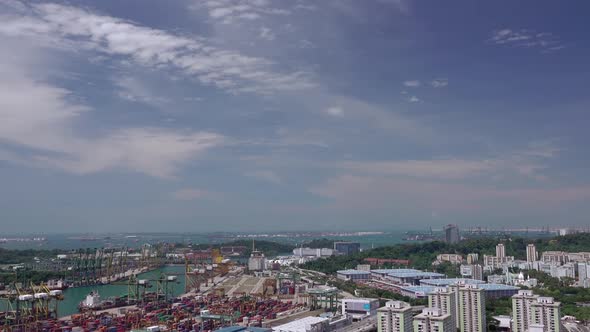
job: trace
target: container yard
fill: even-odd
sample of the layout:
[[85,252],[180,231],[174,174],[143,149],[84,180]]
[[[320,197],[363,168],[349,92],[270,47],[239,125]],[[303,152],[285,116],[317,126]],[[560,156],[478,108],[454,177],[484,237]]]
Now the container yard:
[[121,308],[98,313],[94,312],[87,312],[62,319],[51,318],[14,325],[9,328],[5,319],[0,318],[0,326],[1,330],[20,331],[118,331],[126,331],[157,326],[159,330],[189,331],[208,331],[224,326],[243,324],[250,326],[261,326],[266,321],[276,319],[286,313],[300,312],[306,309],[305,305],[273,299],[266,299],[253,296],[231,297],[224,295],[209,294],[205,296],[188,297],[164,303],[155,302],[130,308]]

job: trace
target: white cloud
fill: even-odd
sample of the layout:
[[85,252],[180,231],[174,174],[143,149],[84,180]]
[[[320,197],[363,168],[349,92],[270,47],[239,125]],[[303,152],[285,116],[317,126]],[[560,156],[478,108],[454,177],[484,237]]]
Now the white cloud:
[[303,40],[300,40],[298,44],[299,44],[299,48],[306,49],[310,48],[314,48],[316,47],[315,44],[310,41],[306,39],[301,39]]
[[162,107],[166,104],[170,103],[170,99],[156,95],[158,93],[149,88],[141,81],[132,77],[117,77],[113,80],[114,84],[118,89],[117,94],[120,98],[135,102],[139,102],[158,107]]
[[438,79],[433,79],[430,83],[434,88],[438,88],[445,87],[448,85],[448,79],[444,78],[436,78]]
[[275,172],[268,170],[260,170],[258,171],[248,172],[243,175],[256,178],[276,184],[281,184],[282,180],[280,176],[278,176]]
[[415,96],[412,96],[408,98],[408,101],[412,103],[415,103],[420,101],[420,99],[419,98]]
[[294,9],[306,10],[313,11],[317,10],[317,6],[313,5],[305,4],[298,3],[300,4],[295,5]]
[[197,11],[203,9],[207,10],[209,17],[213,20],[219,21],[223,24],[230,24],[242,21],[243,20],[256,20],[262,18],[263,16],[286,15],[292,14],[290,10],[276,8],[272,6],[275,2],[264,0],[210,0],[208,1],[196,0],[191,6],[190,8]]
[[3,153],[0,157],[6,160],[35,167],[53,167],[77,174],[84,174],[113,169],[129,170],[159,177],[173,177],[182,165],[199,156],[211,148],[223,144],[224,136],[209,132],[181,131],[161,128],[140,126],[105,130],[95,127],[92,135],[83,135],[82,125],[86,115],[94,110],[89,107],[76,101],[71,91],[47,83],[42,70],[48,68],[47,64],[32,65],[27,57],[39,57],[41,52],[36,49],[23,49],[2,40],[7,48],[0,50],[0,120],[0,142],[5,143],[4,150],[10,149],[9,153]]
[[541,49],[545,52],[556,51],[565,47],[557,36],[548,32],[537,32],[533,30],[523,29],[518,30],[506,29],[500,29],[492,32],[492,34],[489,40],[491,42],[500,45],[507,45],[516,47],[531,48],[536,48]]
[[332,116],[334,116],[338,117],[344,115],[344,112],[342,108],[341,107],[333,106],[334,107],[330,107],[325,110],[326,113]]
[[403,82],[403,85],[407,87],[419,87],[421,84],[422,83],[418,80],[410,80]]
[[275,39],[275,35],[272,31],[272,30],[266,27],[261,27],[259,35],[260,38],[265,40],[270,41]]
[[113,56],[125,57],[133,63],[154,68],[171,68],[197,78],[201,83],[214,86],[232,92],[245,92],[268,93],[276,91],[289,91],[305,89],[316,86],[311,80],[309,72],[299,71],[288,73],[278,73],[273,70],[274,64],[266,59],[247,56],[235,51],[222,50],[207,44],[207,40],[176,35],[164,31],[141,26],[118,18],[96,14],[76,7],[54,4],[31,4],[31,11],[17,12],[1,16],[0,34],[22,38],[29,38],[42,45],[75,50],[90,50]]
[[172,197],[177,200],[186,201],[190,201],[200,199],[208,196],[209,194],[208,192],[200,189],[190,188],[185,188],[176,191],[172,193]]

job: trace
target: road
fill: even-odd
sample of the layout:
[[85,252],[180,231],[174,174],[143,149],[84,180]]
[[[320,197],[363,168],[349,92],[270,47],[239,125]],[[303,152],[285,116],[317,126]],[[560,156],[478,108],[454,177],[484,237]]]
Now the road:
[[361,321],[355,322],[343,328],[335,330],[338,332],[363,332],[376,331],[377,329],[377,317],[376,315],[367,318]]

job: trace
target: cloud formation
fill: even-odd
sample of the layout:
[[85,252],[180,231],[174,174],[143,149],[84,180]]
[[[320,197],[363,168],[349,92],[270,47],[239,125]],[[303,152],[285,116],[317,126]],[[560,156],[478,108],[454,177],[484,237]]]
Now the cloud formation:
[[338,117],[343,115],[344,113],[343,109],[341,107],[335,106],[333,106],[328,108],[324,111],[328,114],[332,116]]
[[503,45],[527,48],[535,48],[540,49],[546,52],[556,51],[564,48],[565,47],[558,37],[551,33],[547,32],[537,32],[533,30],[525,29],[516,30],[510,29],[500,29],[492,32],[492,34],[489,41],[498,45]]
[[410,80],[403,82],[403,85],[407,87],[419,87],[421,84],[422,83],[418,80]]
[[247,56],[236,51],[222,50],[208,44],[206,40],[172,34],[165,31],[142,26],[118,18],[93,13],[87,10],[65,5],[43,4],[30,4],[27,9],[0,16],[3,23],[0,27],[0,33],[9,36],[30,38],[46,46],[67,47],[96,51],[111,56],[121,56],[140,65],[156,68],[169,68],[197,78],[201,83],[214,86],[230,92],[245,92],[268,93],[276,91],[289,91],[306,89],[314,86],[309,72],[301,71],[282,73],[273,71],[273,63],[262,58]]
[[438,79],[434,79],[429,83],[435,88],[440,88],[448,86],[448,79],[444,78],[436,78]]
[[[230,24],[245,20],[251,21],[260,19],[265,16],[287,15],[292,14],[290,10],[274,7],[275,2],[267,0],[212,0],[204,1],[198,0],[191,6],[193,10],[198,10],[203,9],[207,10],[209,18],[220,22],[224,24]],[[308,10],[310,8],[304,7],[294,7],[297,9],[304,9]]]
[[[101,130],[96,128],[97,132],[85,135],[80,127],[86,118],[94,109],[76,100],[74,94],[69,90],[47,82],[47,67],[45,62],[38,66],[28,57],[39,57],[42,52],[36,49],[24,48],[6,42],[7,49],[0,50],[0,120],[0,142],[9,144],[4,146],[5,152],[0,158],[17,163],[35,167],[52,167],[78,174],[84,174],[113,169],[129,170],[159,177],[173,177],[181,166],[213,147],[223,143],[224,136],[206,131],[176,130],[151,126],[136,126]],[[11,151],[12,147],[19,147],[22,149]]]
[[271,41],[275,39],[275,35],[273,31],[269,28],[265,27],[261,27],[259,37],[262,39],[269,41]]

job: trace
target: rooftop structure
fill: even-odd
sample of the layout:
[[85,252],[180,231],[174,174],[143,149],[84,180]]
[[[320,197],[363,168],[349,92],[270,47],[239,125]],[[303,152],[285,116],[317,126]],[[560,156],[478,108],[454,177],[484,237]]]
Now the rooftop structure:
[[371,275],[370,271],[354,270],[351,269],[347,270],[341,270],[337,271],[337,278],[348,281],[360,281],[369,280]]
[[417,272],[420,270],[413,269],[409,269],[403,268],[405,269],[374,269],[370,271],[373,278],[386,278],[390,273],[403,272]]
[[417,270],[419,271],[399,271],[393,272],[388,274],[386,278],[394,282],[402,284],[409,284],[416,285],[420,284],[420,280],[425,279],[440,279],[445,277],[445,275],[440,273],[432,272],[426,272]]
[[250,327],[240,326],[228,326],[230,327],[226,327],[215,330],[215,332],[269,332],[273,330],[270,328]]
[[427,286],[445,286],[457,283],[474,284],[481,284],[485,283],[484,281],[480,280],[465,278],[443,278],[441,279],[424,279],[420,280],[420,285]]
[[329,318],[321,317],[305,317],[285,324],[274,327],[271,329],[275,332],[311,332],[309,331],[318,332],[322,332],[326,330],[329,323]]

